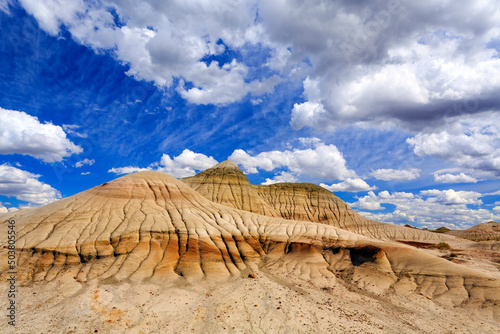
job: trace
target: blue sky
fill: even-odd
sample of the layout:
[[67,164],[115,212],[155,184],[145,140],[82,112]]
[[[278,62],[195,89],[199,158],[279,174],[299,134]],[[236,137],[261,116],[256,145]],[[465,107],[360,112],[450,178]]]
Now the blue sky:
[[500,9],[496,1],[452,3],[445,1],[372,1],[368,3],[347,1],[234,1],[230,5],[217,1],[73,1],[63,6],[56,0],[0,0],[0,212],[49,203],[108,181],[126,173],[147,169],[161,171],[180,177],[192,175],[228,158],[237,163],[255,185],[277,182],[313,182],[331,190],[364,216],[385,222],[435,228],[442,226],[461,228],[500,218]]

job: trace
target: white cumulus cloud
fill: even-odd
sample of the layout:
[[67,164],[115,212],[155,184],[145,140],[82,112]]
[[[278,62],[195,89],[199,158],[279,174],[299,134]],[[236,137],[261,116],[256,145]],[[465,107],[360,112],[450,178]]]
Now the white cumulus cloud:
[[426,196],[430,197],[426,200],[429,202],[434,202],[447,205],[462,204],[473,204],[478,205],[483,203],[479,198],[483,196],[482,194],[477,192],[471,191],[456,191],[452,189],[444,190],[431,189],[421,191],[420,194]]
[[40,123],[38,118],[21,111],[11,110],[0,108],[0,154],[19,154],[32,156],[45,162],[50,162],[61,161],[66,157],[80,153],[84,150],[70,141],[61,127],[48,123]]
[[196,153],[186,148],[181,154],[172,158],[164,153],[159,162],[154,163],[147,167],[143,168],[130,166],[114,168],[111,169],[107,172],[118,174],[126,174],[151,170],[163,172],[178,178],[191,176],[195,175],[198,171],[207,169],[219,163],[213,158],[200,153]]
[[210,157],[200,153],[196,153],[189,150],[185,149],[180,155],[173,158],[166,154],[162,156],[158,170],[172,175],[176,177],[185,177],[195,175],[197,171],[204,170],[214,166],[218,163],[214,158],[210,156]]
[[320,186],[333,192],[354,192],[367,191],[376,189],[376,187],[368,185],[364,180],[357,178],[349,178],[344,181],[335,184],[329,185],[322,183],[321,182]]
[[375,179],[388,181],[397,180],[412,180],[418,178],[420,175],[420,169],[395,170],[397,169],[378,169],[370,173]]
[[[103,0],[99,1],[19,0],[28,13],[33,15],[42,29],[57,36],[65,26],[74,40],[97,51],[108,50],[120,61],[130,67],[128,74],[142,80],[154,81],[158,86],[171,86],[179,78],[178,92],[188,101],[199,104],[223,104],[239,101],[249,93],[256,96],[271,92],[276,84],[285,78],[303,82],[305,102],[294,104],[291,122],[296,129],[305,126],[326,129],[342,124],[361,122],[403,124],[407,127],[418,127],[421,121],[445,118],[448,107],[458,101],[480,96],[482,100],[498,99],[497,92],[500,87],[500,59],[491,43],[499,39],[500,5],[494,0],[464,2],[458,6],[453,2],[417,1],[386,1],[314,0],[302,2],[296,0],[264,1],[253,0],[178,1],[161,2],[156,0],[130,1]],[[223,65],[212,59],[228,50],[241,53],[239,58],[234,57]],[[254,52],[263,56],[258,66],[264,69],[259,75],[250,69],[255,63]],[[465,108],[465,113],[475,113],[483,106]],[[111,11],[118,17],[118,25]],[[0,10],[8,11],[6,4]]]
[[367,195],[362,197],[358,197],[356,202],[350,204],[351,206],[359,208],[365,210],[381,210],[386,209],[380,203],[390,203],[390,204],[406,202],[406,201],[411,200],[415,197],[412,193],[402,192],[398,192],[390,193],[384,190],[380,192],[376,195],[373,191],[369,191]]
[[[253,1],[215,1],[198,2],[180,1],[160,2],[152,0],[146,0],[138,2],[105,0],[100,2],[78,0],[67,3],[56,0],[20,0],[25,9],[36,18],[41,28],[53,35],[59,35],[62,26],[66,27],[76,41],[97,50],[109,50],[120,61],[131,66],[127,73],[138,79],[152,81],[159,86],[171,86],[176,78],[181,79],[177,89],[183,98],[194,104],[225,104],[237,101],[249,93],[256,96],[271,92],[276,84],[281,81],[278,75],[249,79],[248,66],[233,58],[226,64],[220,64],[215,60],[207,62],[201,60],[206,57],[217,56],[226,50],[226,46],[236,49],[251,45],[256,46],[260,43],[267,44],[258,24],[254,22],[257,14],[257,3]],[[116,25],[111,9],[119,16],[121,23]],[[184,82],[190,83],[189,88]]]
[[[11,207],[9,208],[5,207],[1,202],[0,205],[0,214],[11,212],[14,212],[19,210],[19,208],[15,207]],[[28,206],[30,206],[29,204]],[[22,206],[21,207],[22,209]]]
[[9,197],[13,197],[21,201],[25,201],[32,205],[40,205],[47,204],[61,198],[60,192],[48,185],[38,180],[40,175],[35,174],[4,164],[0,166],[0,195]]
[[376,213],[370,212],[361,212],[362,215],[370,219],[391,223],[412,223],[417,224],[422,227],[437,228],[441,226],[446,226],[454,228],[467,228],[480,223],[500,218],[499,212],[495,209],[491,210],[480,208],[469,208],[468,205],[478,205],[482,204],[481,197],[488,195],[470,191],[439,190],[433,189],[421,191],[417,194],[405,192],[394,192],[382,191],[376,194],[371,190],[366,196],[358,197],[356,202],[349,204],[353,207],[363,210],[369,210],[374,211],[387,209],[382,205],[387,204],[395,205],[395,209],[391,212]]
[[444,174],[434,174],[434,179],[436,182],[445,183],[477,183],[478,181],[477,179],[470,175],[468,175],[462,172],[463,173],[457,174],[452,174],[448,173]]
[[296,129],[300,129],[305,126],[316,127],[323,127],[320,123],[316,124],[316,122],[320,122],[326,113],[324,106],[318,102],[313,102],[308,101],[299,104],[295,102],[292,112],[292,117],[290,122],[292,126]]
[[455,117],[448,119],[446,128],[418,134],[413,137],[407,139],[407,143],[413,147],[414,153],[420,156],[430,156],[454,163],[463,168],[474,172],[475,174],[486,177],[500,177],[500,120],[496,113],[488,112],[479,114],[475,117],[469,116]]
[[308,175],[328,179],[343,179],[356,177],[356,173],[346,167],[346,162],[342,154],[335,145],[327,145],[320,142],[316,142],[314,148],[288,150],[282,151],[265,151],[253,156],[243,150],[237,149],[227,158],[242,166],[247,173],[257,173],[258,169],[262,169],[266,171],[271,171],[278,168],[286,168],[291,173],[297,175]]
[[435,2],[387,1],[354,2],[342,1],[310,1],[306,4],[286,0],[287,5],[266,1],[258,13],[270,35],[293,50],[292,54],[282,60],[284,67],[295,59],[308,58],[314,71],[303,82],[305,102],[294,104],[292,112],[292,125],[296,128],[307,126],[319,129],[326,129],[345,124],[369,123],[375,126],[390,124],[418,130],[433,120],[442,120],[451,114],[468,113],[473,114],[486,108],[490,99],[498,101],[496,93],[500,87],[500,75],[500,60],[494,47],[487,46],[489,42],[497,40],[500,34],[499,23],[500,13],[498,3],[492,1],[472,2],[458,8],[452,3],[441,3],[437,7]]
[[290,173],[286,172],[282,172],[278,175],[277,175],[271,179],[270,178],[266,178],[266,181],[261,184],[263,185],[268,185],[277,183],[296,182],[298,181],[298,178],[294,175]]
[[94,159],[90,159],[86,158],[82,160],[75,163],[75,167],[78,168],[85,166],[83,165],[88,165],[90,166],[94,164],[95,162],[95,160]]

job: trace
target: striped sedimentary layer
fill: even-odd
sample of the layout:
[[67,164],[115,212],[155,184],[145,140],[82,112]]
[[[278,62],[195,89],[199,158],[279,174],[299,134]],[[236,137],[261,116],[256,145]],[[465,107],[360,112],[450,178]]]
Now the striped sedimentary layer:
[[[269,216],[242,210],[209,200],[184,183],[168,175],[157,172],[143,172],[126,176],[73,196],[36,209],[29,209],[0,216],[5,225],[10,218],[15,220],[17,229],[18,279],[22,281],[51,281],[70,278],[83,282],[94,280],[107,282],[148,281],[164,284],[202,280],[224,280],[265,270],[291,280],[301,280],[324,287],[334,284],[339,279],[350,285],[377,294],[393,291],[400,294],[419,293],[445,304],[458,305],[469,303],[481,305],[497,318],[500,299],[500,282],[487,275],[393,242],[376,240],[328,224]],[[0,270],[5,277],[8,270],[5,259],[0,259]],[[1,249],[0,257],[7,257],[7,249]],[[4,233],[1,238],[2,245],[8,244]]]
[[180,179],[210,201],[242,210],[252,212],[271,217],[278,217],[290,220],[297,220],[321,223],[330,225],[373,238],[381,239],[437,242],[451,240],[449,236],[411,228],[382,223],[364,218],[353,210],[343,201],[331,192],[317,185],[309,183],[279,183],[268,185],[252,185],[237,165],[230,161],[225,161],[192,177]]
[[500,241],[500,222],[489,221],[491,222],[476,225],[466,230],[449,231],[447,234],[470,240],[475,241]]

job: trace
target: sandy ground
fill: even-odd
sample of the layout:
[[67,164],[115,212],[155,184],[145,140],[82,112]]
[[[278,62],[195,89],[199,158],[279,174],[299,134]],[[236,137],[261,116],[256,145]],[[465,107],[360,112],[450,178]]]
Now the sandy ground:
[[[7,325],[5,318],[0,326],[2,333],[254,333],[479,333],[500,333],[500,324],[487,319],[480,313],[468,308],[445,308],[417,293],[404,296],[390,292],[381,297],[343,286],[343,282],[339,280],[322,289],[298,278],[283,277],[264,271],[258,271],[255,278],[246,277],[234,278],[224,282],[201,281],[195,284],[180,282],[174,286],[161,286],[156,284],[140,283],[103,284],[97,282],[79,283],[69,278],[65,281],[42,283],[34,283],[18,287],[17,304],[17,321],[15,329]],[[6,303],[6,284],[1,284],[1,300]]]
[[476,270],[487,273],[495,277],[500,279],[500,250],[492,250],[491,247],[492,242],[476,242],[458,239],[449,243],[451,248],[448,250],[417,248],[421,250],[436,256],[446,258],[452,262],[463,265]]

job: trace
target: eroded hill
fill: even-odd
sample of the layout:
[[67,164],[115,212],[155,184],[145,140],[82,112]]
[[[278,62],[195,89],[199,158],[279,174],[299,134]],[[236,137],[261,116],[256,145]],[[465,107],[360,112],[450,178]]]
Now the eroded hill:
[[[160,172],[143,172],[129,175],[39,208],[18,211],[0,216],[3,226],[11,219],[16,220],[17,238],[19,299],[21,304],[18,327],[27,332],[55,330],[61,332],[86,333],[95,329],[106,332],[197,332],[201,333],[240,332],[250,333],[327,332],[421,332],[430,328],[438,334],[450,326],[462,326],[465,333],[477,323],[463,320],[465,314],[475,314],[487,332],[495,332],[500,318],[500,281],[493,277],[389,240],[388,228],[373,229],[370,221],[356,222],[361,218],[332,194],[309,185],[252,186],[242,181],[239,172],[227,175],[227,163],[218,168],[220,182],[197,176],[183,182]],[[6,248],[0,249],[0,270],[4,280],[8,275]],[[428,318],[439,319],[443,326],[427,323]],[[383,232],[385,241],[369,237]],[[1,234],[1,244],[7,245],[6,234]],[[346,229],[336,226],[340,220]]]
[[447,241],[452,239],[447,236],[416,229],[382,223],[364,218],[353,210],[343,201],[331,192],[317,185],[309,183],[279,183],[268,185],[252,185],[237,165],[230,161],[225,161],[192,177],[180,179],[200,194],[211,201],[235,208],[272,217],[280,217],[285,219],[306,221],[327,224],[370,237],[380,239],[425,241],[432,242]]
[[476,225],[466,230],[460,230],[446,232],[449,234],[462,238],[475,241],[500,241],[500,223],[498,222],[491,221],[489,222]]

